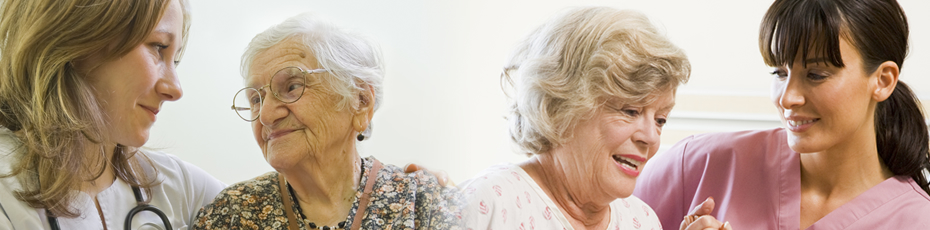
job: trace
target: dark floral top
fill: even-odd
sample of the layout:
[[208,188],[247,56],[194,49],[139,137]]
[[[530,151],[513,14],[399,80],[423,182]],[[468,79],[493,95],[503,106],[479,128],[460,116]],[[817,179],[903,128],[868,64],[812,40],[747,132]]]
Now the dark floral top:
[[[453,186],[440,186],[435,176],[421,171],[407,174],[399,167],[385,164],[378,174],[371,195],[371,202],[367,208],[368,212],[362,221],[360,229],[462,229],[461,210],[464,204],[460,191]],[[287,229],[287,218],[283,209],[283,200],[280,192],[277,172],[270,172],[255,178],[229,186],[214,199],[213,203],[202,208],[195,217],[192,229]],[[356,193],[355,203],[348,214],[346,228],[352,225],[354,216],[358,208],[358,201],[363,192],[374,158],[369,157],[362,160],[362,170],[361,183]],[[306,224],[310,222],[306,219],[297,223],[301,229],[307,229]],[[294,201],[291,208],[295,213],[299,213],[298,202]]]

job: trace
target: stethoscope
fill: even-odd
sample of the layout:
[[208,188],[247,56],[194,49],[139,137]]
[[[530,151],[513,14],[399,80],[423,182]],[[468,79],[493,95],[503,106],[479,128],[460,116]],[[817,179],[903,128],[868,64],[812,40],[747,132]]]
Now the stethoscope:
[[[132,186],[133,193],[138,205],[129,211],[125,220],[124,229],[128,230],[131,229],[131,223],[134,216],[138,213],[144,211],[149,211],[154,213],[160,217],[163,222],[165,229],[172,229],[170,222],[167,217],[166,214],[154,206],[145,203],[142,199],[142,194],[140,189],[136,186]],[[57,218],[53,216],[47,211],[46,214],[51,229],[56,230],[60,230],[60,227],[58,223]]]

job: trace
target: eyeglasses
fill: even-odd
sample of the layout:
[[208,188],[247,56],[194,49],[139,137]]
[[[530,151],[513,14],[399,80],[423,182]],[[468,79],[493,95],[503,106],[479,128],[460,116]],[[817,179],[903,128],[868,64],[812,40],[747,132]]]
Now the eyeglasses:
[[235,95],[231,109],[235,111],[239,117],[246,121],[251,122],[256,120],[260,115],[260,111],[263,104],[263,90],[267,87],[278,100],[286,104],[295,102],[300,99],[307,85],[307,76],[311,74],[326,72],[329,70],[323,69],[317,69],[306,71],[298,67],[285,67],[277,72],[270,78],[270,83],[257,89],[250,87],[240,89]]

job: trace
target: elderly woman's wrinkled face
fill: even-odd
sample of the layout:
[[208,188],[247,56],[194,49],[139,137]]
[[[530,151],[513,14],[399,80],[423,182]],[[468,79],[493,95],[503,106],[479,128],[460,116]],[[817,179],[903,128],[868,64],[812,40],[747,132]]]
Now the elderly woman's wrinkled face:
[[[326,88],[321,82],[327,73],[307,75],[307,86],[299,100],[286,104],[275,98],[267,87],[263,89],[262,95],[263,103],[258,120],[252,122],[253,134],[262,151],[267,162],[278,171],[289,169],[293,166],[311,160],[319,161],[326,157],[323,153],[338,151],[348,145],[354,145],[353,114],[351,109],[337,107],[340,97]],[[312,53],[296,38],[288,38],[273,46],[256,56],[251,66],[247,86],[257,88],[269,84],[271,78],[277,71],[290,66],[299,67],[305,70],[319,69],[320,65]]]
[[626,104],[616,100],[609,100],[590,117],[577,123],[573,130],[574,137],[560,147],[571,151],[557,157],[568,180],[586,189],[591,189],[590,195],[603,197],[591,197],[590,199],[612,200],[631,196],[637,178],[647,160],[657,152],[660,142],[659,137],[661,130],[674,103],[674,92],[667,92],[657,95],[653,103],[644,105]]

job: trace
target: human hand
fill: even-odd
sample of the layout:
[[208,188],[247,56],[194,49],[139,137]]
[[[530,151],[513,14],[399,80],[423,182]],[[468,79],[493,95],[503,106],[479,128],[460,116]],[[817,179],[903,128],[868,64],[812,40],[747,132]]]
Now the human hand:
[[452,181],[444,171],[438,171],[430,170],[422,166],[415,164],[409,164],[404,167],[405,169],[405,173],[412,173],[418,171],[424,171],[429,173],[433,175],[437,178],[438,183],[442,186],[447,186],[447,184],[451,186],[455,186],[454,182]]
[[715,202],[712,197],[708,197],[706,200],[696,207],[689,215],[684,217],[680,227],[681,230],[715,230],[719,229],[724,230],[732,230],[732,226],[728,222],[722,223],[714,217],[710,215],[715,207]]

